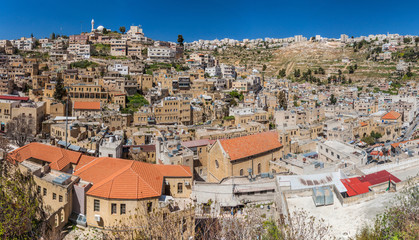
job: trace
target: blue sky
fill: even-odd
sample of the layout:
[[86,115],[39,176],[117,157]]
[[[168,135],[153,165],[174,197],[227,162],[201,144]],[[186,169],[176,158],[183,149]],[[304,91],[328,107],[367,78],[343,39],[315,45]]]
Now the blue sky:
[[261,1],[235,0],[192,1],[142,0],[122,0],[82,1],[78,0],[66,1],[52,0],[36,1],[14,1],[0,0],[0,39],[12,39],[33,34],[38,38],[48,36],[52,33],[70,35],[90,30],[90,22],[93,17],[97,26],[102,25],[113,30],[118,30],[120,26],[142,25],[146,35],[156,40],[176,41],[178,34],[182,34],[186,42],[201,39],[229,38],[240,39],[246,38],[287,37],[299,34],[309,37],[319,34],[326,37],[339,37],[341,33],[355,36],[390,32],[394,33],[419,35],[419,1],[355,0],[350,1],[294,0]]

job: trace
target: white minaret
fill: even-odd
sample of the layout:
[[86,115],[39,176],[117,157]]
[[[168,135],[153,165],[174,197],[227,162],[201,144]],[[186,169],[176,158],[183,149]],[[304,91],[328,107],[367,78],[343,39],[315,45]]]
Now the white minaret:
[[91,30],[93,33],[94,29],[94,19],[92,19],[91,24]]

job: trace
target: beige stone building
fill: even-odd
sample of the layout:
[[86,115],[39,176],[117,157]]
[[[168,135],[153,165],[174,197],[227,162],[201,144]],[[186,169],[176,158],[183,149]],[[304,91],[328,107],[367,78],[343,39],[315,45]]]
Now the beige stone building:
[[134,124],[138,125],[157,124],[181,124],[188,125],[192,124],[192,111],[189,99],[185,98],[177,97],[165,97],[160,103],[156,104],[151,107],[145,107],[141,108],[138,112],[134,113]]
[[236,138],[219,140],[209,149],[208,172],[207,181],[212,182],[219,182],[224,178],[233,176],[237,176],[260,175],[258,174],[269,172],[270,168],[270,162],[280,158],[283,156],[282,149],[282,145],[279,141],[278,133],[274,132],[267,132]]

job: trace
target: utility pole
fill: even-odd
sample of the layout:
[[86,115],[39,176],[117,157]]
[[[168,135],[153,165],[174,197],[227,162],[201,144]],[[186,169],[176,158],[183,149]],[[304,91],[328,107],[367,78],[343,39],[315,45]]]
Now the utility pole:
[[69,96],[67,96],[66,103],[66,119],[65,134],[65,149],[68,149],[68,141],[67,143],[68,139],[68,102]]

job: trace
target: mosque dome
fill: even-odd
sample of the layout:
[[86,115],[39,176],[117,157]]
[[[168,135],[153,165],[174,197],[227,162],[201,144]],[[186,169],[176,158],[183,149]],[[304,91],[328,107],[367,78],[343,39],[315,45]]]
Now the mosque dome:
[[104,27],[101,25],[97,27],[98,32],[99,31],[103,31]]

